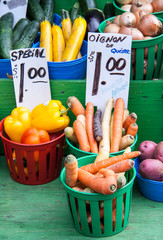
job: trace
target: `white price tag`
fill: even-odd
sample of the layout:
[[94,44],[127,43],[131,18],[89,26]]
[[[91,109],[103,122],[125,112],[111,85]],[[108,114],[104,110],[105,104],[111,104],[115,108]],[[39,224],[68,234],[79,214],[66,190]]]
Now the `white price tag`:
[[0,3],[0,17],[8,12],[12,12],[14,16],[14,26],[21,18],[25,18],[26,17],[26,13],[28,0],[5,0],[7,1],[1,0]]
[[128,35],[117,34],[103,33],[89,33],[88,36],[87,66],[86,87],[86,103],[90,101],[96,106],[103,109],[105,105],[107,100],[112,97],[116,100],[117,98],[122,97],[125,102],[125,106],[127,109],[128,101],[129,86],[130,76],[130,67],[131,51],[131,47],[132,37]]
[[51,100],[51,96],[49,78],[48,68],[47,63],[45,49],[43,48],[30,48],[28,49],[19,49],[11,51],[10,52],[10,56],[12,68],[13,77],[15,93],[17,107],[22,106],[26,107],[31,110],[37,105],[48,101]]

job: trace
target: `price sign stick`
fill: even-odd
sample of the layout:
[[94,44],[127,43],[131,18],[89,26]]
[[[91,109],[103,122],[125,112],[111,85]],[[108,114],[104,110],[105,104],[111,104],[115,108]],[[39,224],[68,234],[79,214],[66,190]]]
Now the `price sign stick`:
[[19,93],[19,103],[23,102],[23,96],[24,82],[24,63],[23,63],[21,64],[20,65],[20,78]]
[[99,86],[99,82],[101,70],[101,60],[102,54],[101,52],[97,52],[96,55],[95,71],[93,83],[92,94],[92,96],[97,95],[98,90]]

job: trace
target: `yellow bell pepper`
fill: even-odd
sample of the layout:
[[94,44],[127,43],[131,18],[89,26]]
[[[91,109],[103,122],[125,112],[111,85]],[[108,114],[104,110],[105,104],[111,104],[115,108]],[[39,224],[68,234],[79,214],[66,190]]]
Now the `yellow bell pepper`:
[[51,100],[46,104],[40,104],[35,107],[32,111],[31,118],[32,116],[32,126],[38,129],[43,129],[49,132],[49,133],[58,132],[62,130],[67,126],[68,126],[69,122],[70,121],[68,115],[67,117],[67,112],[66,108],[62,105],[61,101],[57,100]]
[[31,111],[28,109],[24,107],[16,107],[18,108],[13,109],[10,115],[5,118],[4,125],[4,129],[6,133],[12,141],[20,143],[22,135],[23,135],[24,131],[28,129],[31,125]]

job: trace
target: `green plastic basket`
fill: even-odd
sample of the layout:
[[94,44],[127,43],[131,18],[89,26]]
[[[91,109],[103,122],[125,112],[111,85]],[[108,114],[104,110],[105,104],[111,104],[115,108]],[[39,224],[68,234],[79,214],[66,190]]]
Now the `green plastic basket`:
[[[66,142],[68,146],[68,150],[70,154],[72,154],[77,158],[79,158],[90,155],[90,156],[94,155],[92,156],[97,156],[97,154],[96,153],[86,152],[79,149],[79,146],[78,146],[73,143],[66,137]],[[134,151],[135,150],[135,146],[137,142],[138,138],[138,135],[135,136],[135,140],[134,143],[129,147],[131,147],[131,151]],[[110,153],[110,156],[115,156],[120,155],[124,153],[124,150],[121,150],[121,151],[113,153]]]
[[[131,62],[134,62],[134,64],[131,64],[130,75],[130,79],[133,80],[147,80],[158,79],[160,75],[160,69],[161,71],[163,52],[162,53],[163,39],[163,34],[160,35],[151,39],[145,40],[133,40],[132,43],[132,51],[136,53],[135,54],[131,56]],[[144,48],[148,49],[148,55],[146,71],[144,74]],[[106,21],[108,20],[112,21],[115,17],[104,20],[99,26],[99,32],[102,33],[106,25]],[[163,24],[163,19],[159,19]],[[155,49],[157,46],[157,51],[155,54]],[[133,56],[135,56],[135,60],[134,58]]]
[[[122,188],[118,190],[114,193],[110,195],[106,195],[95,193],[91,193],[79,192],[74,190],[66,185],[65,172],[65,168],[63,168],[60,177],[62,183],[66,192],[69,207],[75,229],[80,233],[87,236],[96,237],[103,237],[115,235],[125,229],[128,223],[130,209],[132,197],[132,189],[136,173],[135,167],[130,170],[131,171],[126,172],[127,184]],[[78,160],[79,167],[90,163],[94,162],[96,156],[86,156],[79,159]],[[113,212],[112,203],[116,200],[116,218],[113,224],[112,219],[112,210]],[[104,216],[100,221],[99,211],[99,207],[102,203],[104,207]],[[88,224],[87,217],[88,211],[91,216],[91,223]]]
[[[127,12],[119,7],[123,6],[119,4],[117,4],[115,0],[113,0],[113,4],[115,11],[115,15],[120,15],[125,12]],[[152,14],[159,18],[162,18],[163,20],[163,11],[159,12],[152,13]]]

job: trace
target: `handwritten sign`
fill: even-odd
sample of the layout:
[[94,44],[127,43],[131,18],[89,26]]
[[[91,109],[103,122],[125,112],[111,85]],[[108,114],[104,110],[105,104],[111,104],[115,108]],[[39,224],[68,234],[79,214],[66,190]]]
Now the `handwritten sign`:
[[17,107],[22,106],[26,107],[31,110],[37,105],[48,101],[51,100],[51,96],[50,89],[48,69],[45,50],[44,48],[31,48],[27,49],[21,49],[10,51],[10,56],[12,68],[13,77],[15,92],[16,101]]
[[89,33],[88,36],[87,66],[86,87],[86,103],[90,101],[97,107],[104,108],[106,102],[111,96],[115,100],[120,97],[124,98],[125,103],[125,107],[127,108],[128,102],[129,82],[130,78],[130,69],[131,47],[131,43],[132,39],[131,36],[124,35],[120,34],[100,33]]
[[7,1],[1,0],[0,3],[0,17],[8,12],[12,12],[14,16],[14,26],[21,18],[25,18],[26,17],[26,13],[28,0],[5,0]]

